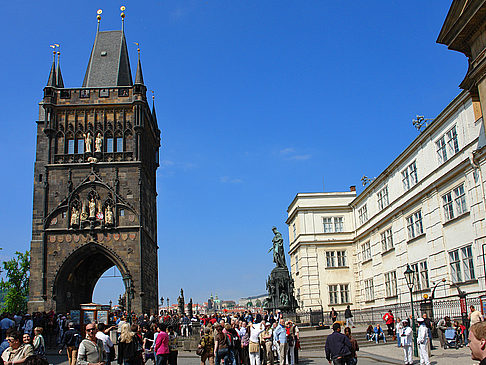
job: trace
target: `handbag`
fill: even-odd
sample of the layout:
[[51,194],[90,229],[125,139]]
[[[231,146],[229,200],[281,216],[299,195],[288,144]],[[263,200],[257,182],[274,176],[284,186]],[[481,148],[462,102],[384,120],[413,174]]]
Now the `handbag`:
[[196,350],[196,355],[199,356],[203,356],[203,355],[205,351],[206,350],[202,347],[198,347]]
[[251,342],[250,340],[249,348],[249,352],[252,353],[258,353],[260,350],[259,343]]

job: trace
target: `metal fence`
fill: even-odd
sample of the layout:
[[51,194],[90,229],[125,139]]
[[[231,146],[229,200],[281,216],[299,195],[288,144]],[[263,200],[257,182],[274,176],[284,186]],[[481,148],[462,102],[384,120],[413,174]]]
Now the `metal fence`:
[[[440,319],[448,316],[453,320],[457,320],[461,319],[461,309],[459,297],[454,297],[440,298],[432,300],[423,300],[414,302],[414,313],[415,317],[420,316],[424,313],[427,313],[428,317],[436,322]],[[383,315],[391,309],[396,320],[408,318],[411,314],[411,307],[410,303],[398,303],[389,305],[373,307],[357,310],[352,310],[353,316],[353,322],[356,324],[374,324],[383,322]],[[299,323],[315,326],[323,323],[330,324],[329,312],[325,312],[321,309],[298,309],[295,314],[295,320]],[[479,310],[481,306],[479,296],[475,295],[471,295],[467,300],[467,308],[469,312],[469,306],[473,305]],[[340,311],[338,320],[344,320],[344,313]]]

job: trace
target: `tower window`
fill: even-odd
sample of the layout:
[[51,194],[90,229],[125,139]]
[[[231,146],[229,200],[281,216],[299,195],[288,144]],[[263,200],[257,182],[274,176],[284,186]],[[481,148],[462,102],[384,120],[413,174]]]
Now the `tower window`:
[[120,216],[124,216],[125,214],[125,210],[124,209],[120,209]]
[[39,176],[39,180],[37,181],[42,182],[43,176],[41,173]]
[[84,139],[78,139],[77,142],[77,153],[79,154],[83,154],[84,152]]
[[68,152],[66,153],[70,154],[74,154],[74,149],[75,143],[74,139],[68,139]]
[[109,97],[109,89],[100,89],[99,94],[100,97]]
[[80,98],[89,98],[90,96],[90,90],[88,89],[83,89],[81,90],[80,91]]
[[119,152],[123,152],[123,138],[121,137],[117,137],[116,140],[116,151]]
[[113,152],[113,137],[112,139],[111,137],[106,139],[106,152],[110,153]]

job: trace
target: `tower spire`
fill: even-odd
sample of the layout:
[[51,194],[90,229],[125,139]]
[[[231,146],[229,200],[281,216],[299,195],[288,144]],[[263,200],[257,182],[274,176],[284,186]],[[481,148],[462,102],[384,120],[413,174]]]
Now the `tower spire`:
[[153,89],[152,91],[152,99],[153,103],[152,108],[152,116],[155,122],[157,121],[155,106],[155,97]]
[[137,84],[144,84],[143,77],[142,69],[141,65],[140,56],[140,52],[139,43],[135,42],[133,42],[137,45],[138,59],[136,74],[135,81],[134,83]]
[[99,33],[100,25],[101,16],[102,12],[102,9],[98,9],[97,12],[97,33]]
[[57,87],[62,88],[64,88],[64,85],[60,67],[60,57],[61,53],[60,50],[60,46],[59,44],[55,44],[55,45],[58,49],[57,54],[57,62],[56,73]]
[[122,21],[122,32],[124,32],[124,22],[125,14],[124,12],[126,8],[125,6],[121,6],[120,8],[121,14],[120,14]]
[[51,48],[53,48],[53,60],[49,76],[47,84],[48,87],[56,87],[57,83],[56,82],[56,69],[55,62],[56,56],[55,45],[50,45]]

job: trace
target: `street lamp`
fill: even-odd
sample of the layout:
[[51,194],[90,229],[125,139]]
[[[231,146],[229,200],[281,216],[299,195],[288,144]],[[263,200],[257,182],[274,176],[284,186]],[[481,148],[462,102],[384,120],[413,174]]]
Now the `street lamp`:
[[414,356],[418,356],[417,340],[416,327],[414,315],[413,300],[413,289],[414,285],[415,273],[413,269],[412,270],[409,264],[407,264],[407,268],[404,274],[406,281],[408,287],[410,292],[411,310],[411,314],[412,318],[411,318],[413,334],[414,348]]
[[132,282],[131,275],[127,274],[123,276],[123,281],[125,285],[126,291],[127,310],[128,314],[128,321],[131,325],[132,320],[131,313],[131,298]]

